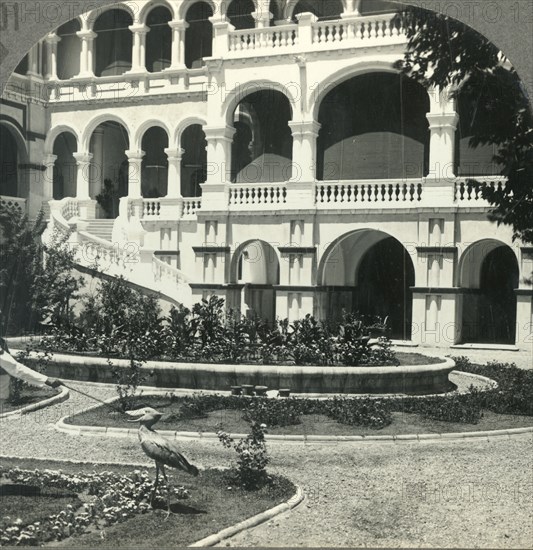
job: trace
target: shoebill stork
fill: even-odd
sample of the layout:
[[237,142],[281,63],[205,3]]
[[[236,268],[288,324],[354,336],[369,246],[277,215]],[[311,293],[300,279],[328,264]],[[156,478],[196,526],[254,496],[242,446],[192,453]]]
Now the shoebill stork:
[[141,446],[145,454],[156,462],[156,474],[154,487],[151,496],[151,500],[152,506],[158,484],[159,476],[159,470],[163,474],[167,488],[167,501],[168,511],[167,518],[170,513],[170,504],[169,483],[165,469],[165,465],[171,467],[182,470],[195,477],[199,475],[199,471],[197,467],[189,463],[187,459],[181,454],[175,441],[165,438],[153,429],[153,425],[157,423],[163,414],[150,407],[146,407],[137,410],[127,411],[129,416],[136,417],[128,422],[139,422],[140,424],[138,433]]

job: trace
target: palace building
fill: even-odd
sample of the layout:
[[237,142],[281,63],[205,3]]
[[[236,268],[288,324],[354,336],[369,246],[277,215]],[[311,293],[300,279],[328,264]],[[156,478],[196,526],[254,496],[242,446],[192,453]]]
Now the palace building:
[[533,248],[512,240],[512,229],[488,221],[488,204],[466,182],[470,176],[497,188],[505,183],[491,147],[469,147],[475,124],[491,124],[491,113],[421,85],[394,70],[394,62],[402,58],[407,42],[404,30],[392,20],[397,3],[379,0],[136,0],[91,11],[63,24],[35,44],[14,72],[0,100],[0,200],[36,216],[43,206],[50,221],[47,235],[66,234],[77,247],[80,269],[91,267],[112,276],[122,275],[142,289],[160,292],[163,301],[189,306],[211,293],[225,298],[228,307],[266,318],[339,318],[343,309],[387,318],[394,340],[429,346],[469,345],[528,348],[532,332],[532,290],[525,280],[533,271]]

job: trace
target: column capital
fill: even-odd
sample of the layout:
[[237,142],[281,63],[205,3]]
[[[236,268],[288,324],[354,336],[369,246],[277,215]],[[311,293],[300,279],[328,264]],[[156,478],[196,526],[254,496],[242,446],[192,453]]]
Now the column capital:
[[171,29],[180,30],[185,30],[189,27],[189,23],[185,21],[181,20],[173,20],[168,22],[168,24]]
[[229,126],[222,126],[218,127],[212,126],[206,126],[203,128],[207,141],[213,140],[214,141],[232,141],[234,135],[236,131],[235,127]]
[[142,161],[143,157],[145,156],[145,152],[141,150],[126,150],[125,153],[129,161]]
[[268,26],[270,25],[270,21],[273,17],[273,14],[269,11],[268,10],[264,11],[256,11],[258,10],[251,12],[251,15],[257,23],[261,23],[264,26]]
[[131,32],[139,34],[146,34],[150,32],[150,28],[146,25],[140,24],[135,24],[128,26],[128,28]]
[[288,125],[291,129],[293,137],[302,136],[306,136],[317,137],[320,129],[322,125],[316,121],[289,121]]
[[180,160],[185,152],[185,150],[181,148],[166,148],[165,147],[164,152],[167,156],[169,160],[173,159]]
[[458,113],[454,112],[447,113],[428,113],[426,116],[429,123],[429,130],[438,129],[449,128],[455,130],[457,126],[459,119]]
[[318,21],[318,17],[313,14],[314,13],[308,12],[303,12],[298,14],[294,17],[298,20],[298,24],[310,24],[314,23]]
[[72,154],[72,155],[75,160],[77,165],[81,166],[85,164],[89,164],[93,158],[93,154],[89,153],[77,152],[73,153]]
[[49,33],[45,38],[45,41],[49,44],[53,45],[56,44],[61,41],[61,37],[59,37],[56,33],[52,32],[53,33]]
[[52,154],[48,154],[44,156],[42,163],[44,166],[53,165],[54,165],[56,160],[58,159],[57,155]]
[[76,35],[81,39],[86,41],[90,41],[97,37],[97,33],[91,30],[87,29],[88,30],[81,30],[76,32]]

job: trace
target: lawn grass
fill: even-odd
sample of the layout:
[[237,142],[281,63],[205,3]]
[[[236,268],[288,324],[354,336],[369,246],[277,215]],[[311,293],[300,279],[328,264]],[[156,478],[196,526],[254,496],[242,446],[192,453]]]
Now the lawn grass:
[[[185,546],[273,507],[291,498],[295,492],[295,486],[285,478],[274,476],[272,484],[255,491],[247,491],[231,485],[227,478],[228,472],[213,469],[203,471],[197,479],[171,470],[167,470],[171,483],[175,486],[182,485],[189,491],[191,498],[171,502],[172,515],[166,520],[166,510],[159,509],[133,517],[124,522],[107,527],[102,531],[95,531],[58,542],[47,543],[47,546],[63,546],[71,548],[85,547],[162,548]],[[6,459],[0,459],[0,465],[6,467],[18,467],[22,469],[59,469],[66,473],[85,473],[107,471],[128,475],[137,467],[128,466],[86,465],[29,459],[13,461]],[[16,510],[11,509],[11,514],[16,516]],[[153,468],[146,468],[152,474]]]
[[0,484],[0,502],[1,506],[0,521],[0,530],[8,527],[12,522],[6,518],[13,520],[20,519],[24,525],[45,520],[49,516],[60,512],[70,505],[75,509],[79,508],[82,504],[77,495],[67,490],[50,487],[41,488],[7,482]]
[[[268,433],[272,435],[390,435],[479,431],[528,427],[533,426],[533,418],[529,416],[500,414],[485,410],[481,419],[477,424],[460,423],[439,421],[426,418],[420,414],[397,412],[392,413],[392,424],[381,429],[359,426],[352,426],[340,423],[322,414],[301,415],[301,424],[279,427],[268,427]],[[151,406],[164,414],[157,426],[159,430],[171,430],[189,432],[215,432],[220,429],[230,433],[246,434],[250,432],[250,424],[243,419],[243,411],[222,409],[207,413],[204,417],[179,419],[180,403],[183,399],[179,397],[172,400],[164,396],[143,396],[138,399],[138,407]],[[116,427],[131,429],[133,426],[125,415],[107,406],[101,407],[74,415],[66,421],[71,424],[82,425]]]
[[60,392],[58,390],[47,386],[43,387],[25,386],[21,393],[21,399],[16,403],[12,403],[11,401],[0,399],[0,415],[9,412],[23,408],[27,406],[49,398]]

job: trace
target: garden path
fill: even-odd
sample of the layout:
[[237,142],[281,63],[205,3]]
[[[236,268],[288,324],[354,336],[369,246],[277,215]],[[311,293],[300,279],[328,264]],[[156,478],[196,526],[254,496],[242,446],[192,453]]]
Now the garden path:
[[[369,443],[363,444],[335,443],[269,443],[272,471],[285,475],[303,488],[307,498],[295,510],[222,543],[227,546],[309,546],[462,547],[531,548],[533,537],[533,434],[509,438],[431,443]],[[136,440],[73,436],[57,432],[53,425],[61,416],[78,411],[94,402],[72,392],[69,401],[14,419],[0,421],[2,443],[0,453],[4,455],[103,462],[149,463]],[[195,463],[205,466],[227,466],[234,458],[233,454],[214,441],[191,440],[182,443],[184,453]],[[69,384],[101,399],[112,396],[115,390],[82,383]],[[91,471],[89,465],[79,467]]]

